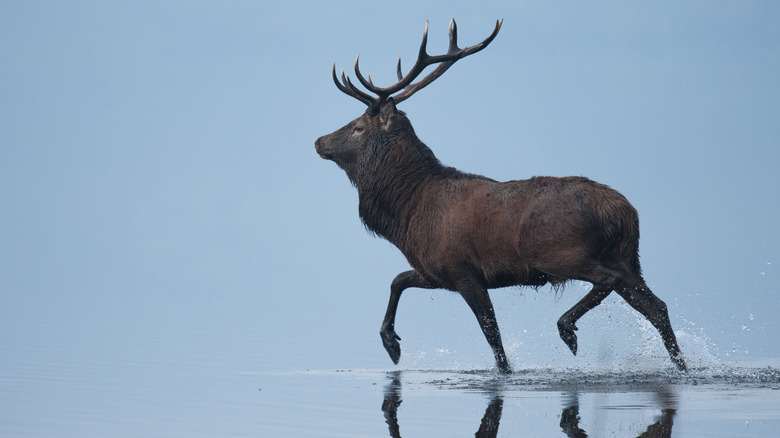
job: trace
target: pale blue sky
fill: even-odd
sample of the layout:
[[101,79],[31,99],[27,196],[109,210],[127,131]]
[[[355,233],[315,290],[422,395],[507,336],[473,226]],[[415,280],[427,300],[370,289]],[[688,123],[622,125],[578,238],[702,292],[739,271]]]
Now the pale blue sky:
[[[80,330],[139,330],[173,319],[180,326],[254,333],[249,349],[276,352],[263,367],[392,367],[377,335],[393,276],[408,266],[395,247],[366,233],[357,216],[357,194],[341,170],[314,154],[314,140],[362,114],[363,105],[339,92],[330,79],[331,64],[349,71],[359,52],[362,67],[379,85],[393,80],[397,55],[412,64],[426,20],[430,21],[429,51],[446,51],[448,20],[457,18],[462,46],[483,40],[499,17],[505,20],[500,34],[488,49],[454,66],[441,79],[402,104],[418,134],[446,164],[501,180],[543,175],[584,175],[620,190],[640,210],[642,263],[648,283],[669,305],[674,327],[708,339],[723,357],[732,350],[739,361],[780,356],[780,280],[777,267],[780,262],[780,5],[776,2],[528,2],[188,1],[78,2],[0,1],[0,330],[0,345],[35,344],[45,351],[47,342],[79,342],[56,329],[79,324]],[[433,364],[446,367],[452,361],[490,367],[491,354],[461,299],[442,292],[408,292],[401,301],[398,328],[405,354],[436,348],[458,352]],[[569,352],[557,338],[554,322],[586,289],[574,284],[557,299],[551,291],[494,291],[504,337],[529,347],[537,341],[521,337],[523,330],[536,331],[546,352],[538,360],[560,360]],[[288,339],[307,351],[290,358],[267,338]],[[620,337],[606,329],[581,326],[580,339]],[[510,361],[534,362],[519,346]],[[623,312],[629,311],[615,304],[595,319]],[[695,337],[681,340],[683,349],[697,349]]]

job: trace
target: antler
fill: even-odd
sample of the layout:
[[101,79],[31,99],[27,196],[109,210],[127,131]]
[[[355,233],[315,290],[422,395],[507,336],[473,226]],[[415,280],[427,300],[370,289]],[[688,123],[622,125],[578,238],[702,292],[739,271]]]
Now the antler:
[[[367,79],[362,75],[359,69],[359,54],[355,62],[355,73],[360,83],[369,91],[378,97],[374,97],[362,91],[353,84],[348,76],[341,72],[341,83],[336,75],[335,62],[332,71],[333,79],[339,89],[346,94],[356,98],[370,107],[376,109],[394,94],[401,92],[393,97],[395,102],[399,103],[407,99],[439,77],[458,60],[484,49],[497,35],[504,20],[497,20],[495,28],[487,38],[477,45],[470,47],[459,48],[457,44],[457,26],[453,18],[449,27],[449,45],[448,52],[443,55],[430,56],[427,52],[428,21],[427,20],[417,60],[412,68],[406,76],[402,75],[400,55],[398,61],[397,70],[398,82],[390,87],[382,88],[374,85],[369,75]],[[416,83],[412,83],[423,71],[427,67],[435,64],[439,64],[432,72]]]

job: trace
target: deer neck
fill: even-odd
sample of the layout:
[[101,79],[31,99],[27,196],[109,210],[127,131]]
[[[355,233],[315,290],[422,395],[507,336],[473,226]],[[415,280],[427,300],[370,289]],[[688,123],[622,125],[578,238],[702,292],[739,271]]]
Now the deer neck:
[[415,139],[418,144],[407,147],[396,145],[386,148],[386,152],[378,159],[372,160],[373,166],[365,172],[357,183],[359,195],[359,210],[360,216],[366,227],[372,232],[383,237],[400,248],[405,246],[408,225],[415,211],[422,204],[426,194],[435,183],[443,177],[443,167],[426,145]]

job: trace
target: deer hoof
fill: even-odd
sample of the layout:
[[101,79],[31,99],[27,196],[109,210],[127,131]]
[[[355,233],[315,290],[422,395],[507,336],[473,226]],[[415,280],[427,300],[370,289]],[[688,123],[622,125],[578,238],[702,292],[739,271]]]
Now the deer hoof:
[[398,341],[402,339],[392,330],[386,331],[380,331],[380,335],[382,339],[383,345],[390,357],[393,363],[397,365],[400,359],[401,349]]
[[574,324],[560,321],[559,320],[558,325],[559,333],[561,338],[564,342],[567,345],[575,356],[577,352],[577,337],[574,331],[578,329]]
[[671,357],[672,360],[678,369],[678,370],[683,372],[687,372],[688,370],[686,363],[682,357],[680,356],[682,355],[677,355]]

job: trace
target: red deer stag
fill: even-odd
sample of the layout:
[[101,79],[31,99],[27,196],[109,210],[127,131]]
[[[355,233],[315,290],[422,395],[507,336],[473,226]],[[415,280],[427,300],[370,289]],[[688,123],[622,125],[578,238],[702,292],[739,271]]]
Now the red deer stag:
[[[592,283],[592,289],[557,321],[560,336],[573,353],[577,353],[576,321],[615,291],[657,328],[673,363],[681,370],[687,369],[670,322],[666,304],[652,293],[642,278],[638,253],[639,228],[637,212],[624,196],[609,187],[582,177],[535,177],[525,180],[502,182],[443,166],[425,144],[417,137],[407,116],[395,106],[435,80],[458,60],[484,49],[497,36],[503,21],[497,21],[494,31],[481,43],[460,49],[457,44],[457,31],[454,19],[449,26],[449,48],[447,54],[432,56],[427,53],[427,22],[417,60],[407,75],[403,76],[399,57],[397,70],[398,82],[387,88],[378,87],[361,73],[356,59],[355,76],[370,94],[360,89],[342,71],[340,81],[333,65],[332,78],[340,91],[368,105],[365,113],[342,128],[315,141],[316,151],[321,157],[336,162],[359,192],[359,215],[367,228],[399,247],[413,269],[399,274],[392,282],[388,307],[380,331],[381,339],[394,364],[400,359],[400,338],[394,330],[395,315],[402,292],[409,287],[458,291],[472,310],[494,354],[498,371],[510,371],[488,289],[517,285],[541,286],[550,283],[557,286],[571,279]],[[419,82],[413,83],[426,67],[439,64]]]

